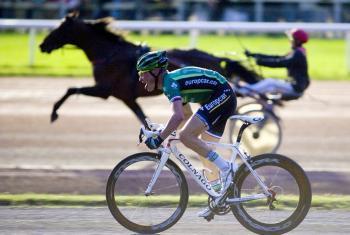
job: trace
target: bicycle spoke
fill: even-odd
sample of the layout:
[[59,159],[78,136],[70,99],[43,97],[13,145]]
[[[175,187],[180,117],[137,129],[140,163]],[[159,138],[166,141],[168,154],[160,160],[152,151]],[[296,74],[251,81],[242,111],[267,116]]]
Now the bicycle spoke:
[[114,170],[109,181],[113,180],[114,184],[108,183],[112,186],[107,189],[110,193],[107,192],[107,199],[109,207],[113,215],[121,224],[129,229],[139,233],[153,233],[162,231],[171,226],[180,218],[187,204],[188,196],[187,186],[184,176],[174,163],[169,162],[165,165],[151,190],[151,194],[146,196],[145,192],[157,168],[159,160],[156,159],[156,155],[147,153],[145,156],[139,154],[135,157],[131,156],[119,164]]
[[[310,207],[311,199],[311,194],[310,185],[306,176],[302,169],[294,162],[287,158],[277,154],[265,154],[252,158],[252,166],[256,173],[272,195],[263,199],[247,201],[240,204],[236,207],[232,207],[233,212],[236,217],[245,227],[254,232],[266,234],[273,233],[280,234],[289,231],[299,224],[304,218]],[[241,168],[236,177],[237,190],[236,197],[243,197],[261,194],[263,191],[252,173],[248,170]]]

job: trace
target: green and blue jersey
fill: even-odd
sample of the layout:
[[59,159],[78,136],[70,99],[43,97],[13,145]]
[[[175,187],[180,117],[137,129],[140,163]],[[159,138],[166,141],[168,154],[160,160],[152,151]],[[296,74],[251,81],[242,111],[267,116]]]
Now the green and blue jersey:
[[190,66],[173,71],[165,74],[163,82],[163,91],[170,101],[173,102],[176,100],[181,100],[185,103],[202,103],[206,101],[211,97],[213,93],[219,90],[227,88],[228,83],[226,79],[221,75],[217,72],[211,70],[195,67]]

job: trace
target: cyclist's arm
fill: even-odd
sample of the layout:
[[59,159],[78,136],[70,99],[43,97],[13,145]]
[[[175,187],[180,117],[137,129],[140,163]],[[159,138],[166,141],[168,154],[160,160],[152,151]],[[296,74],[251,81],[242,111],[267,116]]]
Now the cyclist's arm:
[[189,103],[183,103],[183,108],[185,119],[184,121],[187,121],[193,114],[193,112]]
[[183,109],[185,118],[184,119],[178,127],[177,129],[181,129],[186,123],[193,114],[193,112],[189,103],[183,103]]
[[176,130],[181,123],[185,118],[185,115],[183,107],[182,100],[180,99],[176,100],[175,99],[172,103],[172,107],[173,113],[167,124],[165,128],[161,133],[160,136],[163,140],[167,138],[174,130]]

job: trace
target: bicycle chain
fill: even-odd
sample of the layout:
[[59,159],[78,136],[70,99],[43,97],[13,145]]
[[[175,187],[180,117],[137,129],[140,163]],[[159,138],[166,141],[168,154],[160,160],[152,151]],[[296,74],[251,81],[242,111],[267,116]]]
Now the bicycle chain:
[[216,204],[213,197],[209,196],[208,199],[208,204],[210,209],[214,214],[219,215],[224,215],[230,212],[231,210],[230,206],[225,203],[225,204],[218,206],[220,205],[216,205]]

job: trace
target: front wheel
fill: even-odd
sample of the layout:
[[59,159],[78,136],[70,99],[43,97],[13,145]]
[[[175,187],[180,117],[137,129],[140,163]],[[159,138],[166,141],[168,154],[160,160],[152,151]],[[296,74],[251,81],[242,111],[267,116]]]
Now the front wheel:
[[123,226],[128,229],[137,233],[144,233],[148,234],[161,232],[173,226],[182,216],[186,208],[188,200],[188,186],[184,175],[180,169],[174,162],[169,159],[162,170],[152,190],[151,195],[144,194],[159,163],[159,157],[156,153],[140,153],[129,156],[119,163],[113,170],[109,177],[107,185],[106,194],[107,203],[110,211],[116,220]]
[[[290,159],[281,155],[275,154],[264,154],[251,159],[250,164],[264,184],[268,189],[272,196],[267,198],[250,201],[231,206],[234,215],[242,225],[251,231],[260,234],[282,234],[291,230],[301,223],[307,214],[311,205],[312,196],[310,183],[307,176],[301,167],[297,163]],[[234,191],[232,197],[237,198],[255,194],[263,193],[263,191],[246,165],[242,165],[238,170],[235,177],[236,186]]]

